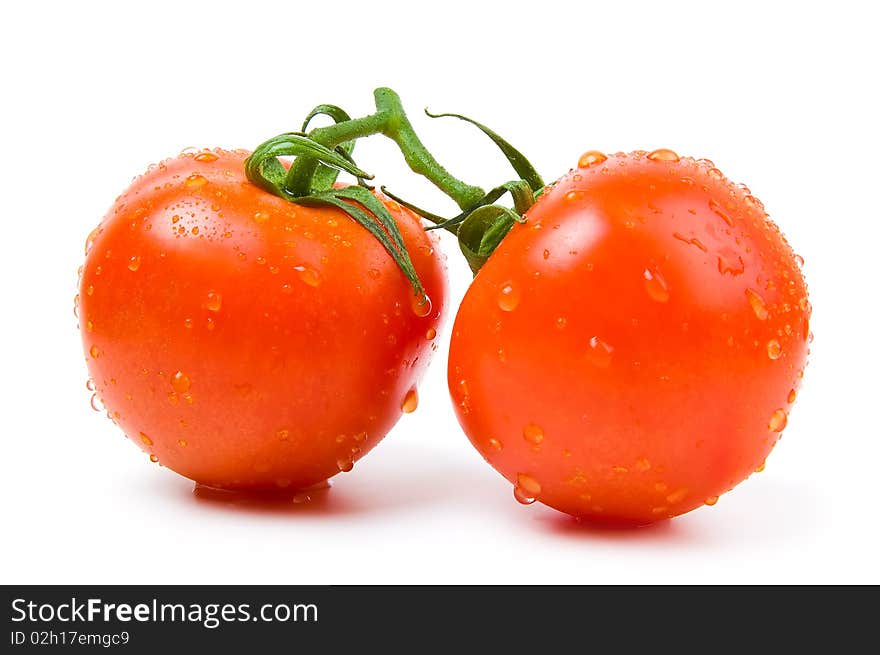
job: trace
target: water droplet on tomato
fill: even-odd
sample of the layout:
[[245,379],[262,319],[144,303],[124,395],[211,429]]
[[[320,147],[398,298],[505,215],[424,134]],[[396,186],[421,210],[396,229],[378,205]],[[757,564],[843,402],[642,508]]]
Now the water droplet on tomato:
[[501,310],[508,312],[515,310],[519,303],[520,299],[520,293],[516,287],[511,282],[507,282],[501,286],[498,297],[498,305]]
[[596,164],[599,164],[607,160],[607,156],[602,152],[595,150],[589,150],[581,155],[578,161],[578,168],[586,168]]
[[127,267],[130,271],[134,272],[138,270],[140,266],[141,262],[141,258],[138,256],[132,256],[129,260]]
[[405,395],[401,405],[401,409],[403,413],[412,413],[417,409],[419,400],[417,390],[414,386]]
[[766,460],[765,460],[755,469],[755,473],[760,473],[764,471],[766,467]]
[[258,211],[253,214],[253,220],[258,224],[262,224],[268,221],[270,217],[270,213]]
[[689,238],[677,232],[673,233],[673,237],[678,240],[689,245],[696,247],[704,253],[708,251],[707,247],[697,238]]
[[276,437],[280,440],[284,441],[288,439],[291,432],[287,429],[280,429],[276,431]]
[[669,299],[669,291],[666,282],[655,270],[645,269],[643,275],[645,289],[650,297],[657,302],[666,303]]
[[704,504],[708,506],[714,506],[718,501],[718,496],[709,496],[704,500]]
[[97,393],[93,393],[90,399],[90,403],[92,410],[100,412],[103,408],[102,403]]
[[707,172],[710,177],[714,179],[719,180],[723,179],[723,173],[717,168],[713,167],[709,168]]
[[350,472],[353,468],[354,464],[352,458],[348,456],[343,456],[338,459],[336,463],[337,467],[340,472]]
[[760,200],[748,193],[744,196],[743,201],[747,206],[751,208],[763,209],[763,205]]
[[413,295],[410,300],[411,309],[417,317],[424,317],[430,314],[432,307],[431,299],[424,293],[420,295]]
[[74,317],[78,318],[79,316],[80,297],[78,294],[74,296],[73,303],[73,311]]
[[583,192],[579,190],[572,190],[565,193],[564,199],[569,202],[573,202],[584,196]]
[[101,227],[96,227],[87,237],[85,244],[84,251],[85,255],[88,255],[92,248],[97,237],[101,231]]
[[306,284],[312,287],[316,287],[320,285],[321,281],[319,273],[313,269],[305,266],[300,265],[292,267],[297,271],[299,278]]
[[758,292],[750,288],[746,288],[745,294],[757,318],[762,321],[767,319],[769,315],[764,299]]
[[89,350],[89,354],[90,354],[92,358],[98,358],[100,354],[100,352],[97,346],[96,345],[92,345]]
[[770,418],[768,425],[769,429],[774,432],[782,432],[786,426],[788,417],[786,411],[780,408],[774,411]]
[[487,443],[490,449],[494,451],[499,452],[503,449],[503,444],[499,440],[494,438],[490,438]]
[[679,502],[684,499],[688,492],[687,488],[681,488],[666,496],[666,501],[670,504],[675,504]]
[[782,354],[782,349],[780,343],[775,339],[771,339],[767,344],[767,351],[768,357],[772,360],[777,360]]
[[179,393],[184,393],[190,390],[191,384],[191,380],[186,374],[179,370],[178,369],[171,378],[170,383],[174,390]]
[[222,295],[215,291],[209,291],[207,294],[204,306],[208,310],[213,312],[217,312],[221,309],[222,303]]
[[95,381],[91,378],[88,378],[86,384],[86,389],[93,392],[96,390],[96,385]]
[[178,443],[179,447],[184,448],[188,446],[188,442],[184,439],[179,439],[177,443]]
[[158,456],[154,455],[156,454],[151,454],[149,457],[150,461],[153,463],[158,463],[159,461]]
[[194,323],[192,318],[185,318],[184,321],[184,327],[188,329],[192,329]]
[[734,226],[734,222],[732,218],[722,209],[720,204],[712,198],[708,203],[711,210],[725,222],[729,226]]
[[436,329],[432,327],[427,330],[425,336],[428,341],[435,339],[437,335],[437,333]]
[[646,458],[638,458],[635,463],[635,467],[637,471],[643,472],[647,471],[651,469],[651,465],[650,461]]
[[209,181],[203,176],[195,173],[188,176],[185,180],[185,186],[189,188],[199,188],[205,185]]
[[529,475],[521,473],[517,473],[517,486],[530,495],[536,497],[541,493],[542,488],[539,482],[533,477]]
[[523,436],[525,440],[535,445],[541,444],[544,439],[544,432],[542,428],[534,423],[529,423],[523,429]]
[[139,432],[139,435],[140,439],[144,445],[148,446],[152,446],[153,442],[151,438],[143,432]]
[[540,483],[534,478],[526,474],[517,473],[517,481],[514,487],[514,496],[516,500],[522,504],[527,505],[534,503],[542,490]]
[[730,249],[724,249],[724,251],[719,253],[717,257],[717,267],[720,274],[728,274],[734,276],[742,274],[745,270],[745,266],[741,257]]
[[[291,500],[292,504],[305,504],[311,502],[312,499],[310,493],[307,491],[299,491],[294,494]],[[287,481],[289,486],[290,482],[291,481]],[[276,481],[276,485],[277,483],[280,481]]]
[[212,152],[208,151],[203,151],[195,155],[194,159],[201,162],[208,163],[216,161],[218,158],[218,156]]
[[681,159],[675,152],[669,149],[656,149],[647,155],[647,159],[654,161],[662,161],[677,162]]
[[794,403],[796,399],[797,393],[795,389],[791,389],[787,397],[787,401],[790,405]]
[[589,345],[588,356],[591,363],[600,368],[606,368],[611,364],[614,348],[596,336],[590,338]]

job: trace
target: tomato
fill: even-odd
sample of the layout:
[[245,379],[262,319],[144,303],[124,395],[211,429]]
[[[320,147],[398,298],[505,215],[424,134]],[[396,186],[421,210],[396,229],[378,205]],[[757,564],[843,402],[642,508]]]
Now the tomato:
[[247,152],[214,150],[182,155],[152,168],[129,187],[90,236],[80,284],[79,316],[88,367],[98,397],[127,436],[159,463],[202,484],[220,488],[257,490],[307,487],[348,469],[383,437],[404,412],[416,408],[416,386],[435,348],[433,342],[446,302],[445,269],[416,215],[381,197],[397,223],[429,301],[420,305],[411,285],[377,239],[338,208],[303,207],[264,192],[248,182],[243,169]]
[[748,189],[731,184],[710,161],[684,158],[665,150],[609,156],[593,151],[545,193],[508,234],[477,274],[455,319],[448,370],[450,391],[461,426],[483,457],[514,485],[516,498],[525,504],[538,500],[561,511],[591,520],[640,524],[671,517],[717,501],[719,496],[759,469],[781,435],[802,376],[808,351],[810,306],[798,258]]

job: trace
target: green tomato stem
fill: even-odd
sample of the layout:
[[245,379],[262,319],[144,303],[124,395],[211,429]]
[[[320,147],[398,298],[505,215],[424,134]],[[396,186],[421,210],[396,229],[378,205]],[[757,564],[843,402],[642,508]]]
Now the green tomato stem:
[[[388,88],[378,88],[374,92],[377,113],[363,117],[340,122],[330,126],[318,128],[308,133],[311,139],[331,150],[343,143],[374,134],[382,134],[395,142],[411,170],[426,178],[457,203],[461,209],[467,209],[478,203],[485,193],[481,188],[467,184],[450,174],[431,154],[420,140],[406,115],[399,97],[394,91]],[[298,157],[292,164],[284,185],[286,192],[293,197],[307,196],[312,190],[312,181],[320,163],[316,160],[306,157]]]
[[[377,88],[374,92],[376,112],[354,120],[342,109],[333,105],[318,105],[307,115],[301,132],[290,132],[273,137],[256,148],[246,163],[247,178],[255,185],[291,202],[334,207],[343,211],[371,232],[382,244],[411,282],[417,296],[424,292],[395,223],[384,204],[375,198],[365,180],[372,179],[371,175],[357,166],[351,156],[355,140],[379,133],[394,141],[411,170],[427,179],[459,205],[461,214],[448,219],[421,209],[387,192],[388,196],[435,225],[425,229],[443,228],[455,234],[475,274],[516,222],[522,222],[522,217],[544,188],[543,180],[522,153],[485,125],[459,114],[427,114],[432,117],[453,117],[474,125],[490,138],[502,152],[519,178],[496,187],[488,192],[460,180],[448,172],[423,145],[407,116],[398,95],[390,88]],[[336,188],[334,184],[339,171],[346,171],[357,178],[359,186]],[[327,115],[335,124],[305,132],[311,119],[318,115]],[[514,210],[494,204],[504,193],[510,193],[514,202]],[[289,168],[278,157],[296,157]]]

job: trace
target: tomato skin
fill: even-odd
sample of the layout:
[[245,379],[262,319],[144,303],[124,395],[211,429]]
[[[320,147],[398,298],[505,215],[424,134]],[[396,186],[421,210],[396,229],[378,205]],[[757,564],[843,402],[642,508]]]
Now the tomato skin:
[[256,188],[244,176],[245,151],[214,151],[183,155],[152,168],[121,195],[89,239],[80,285],[80,324],[89,372],[109,413],[130,438],[158,462],[195,481],[218,488],[260,490],[308,487],[344,470],[374,447],[400,417],[403,402],[422,376],[435,347],[425,333],[438,328],[447,302],[445,269],[415,214],[383,199],[398,224],[415,267],[431,301],[431,312],[414,311],[412,286],[377,240],[340,210],[297,206]]
[[802,377],[808,350],[810,305],[797,258],[757,201],[706,162],[655,160],[641,152],[616,155],[568,173],[527,212],[525,224],[515,226],[476,276],[461,305],[454,324],[448,371],[450,391],[460,423],[476,448],[516,489],[517,498],[527,503],[534,498],[563,512],[597,521],[641,524],[675,516],[709,503],[760,468],[779,437]]

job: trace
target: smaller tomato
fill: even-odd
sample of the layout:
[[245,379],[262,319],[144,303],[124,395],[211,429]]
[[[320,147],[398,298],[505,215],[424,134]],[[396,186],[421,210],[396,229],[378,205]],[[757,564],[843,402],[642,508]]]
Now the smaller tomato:
[[246,152],[217,150],[186,154],[154,166],[119,197],[98,228],[88,238],[79,294],[82,339],[92,383],[112,418],[153,460],[205,485],[229,489],[300,489],[352,468],[417,401],[416,386],[435,348],[433,343],[446,303],[445,271],[430,239],[414,213],[379,195],[397,225],[428,300],[420,303],[409,281],[376,238],[339,208],[298,205],[263,191],[245,178]]
[[461,426],[483,457],[514,485],[516,498],[525,504],[538,500],[565,513],[598,521],[645,523],[678,515],[716,500],[761,466],[785,427],[802,376],[808,350],[810,306],[799,260],[748,189],[730,183],[710,161],[687,159],[665,150],[609,156],[587,152],[577,169],[560,179],[526,212],[526,222],[513,227],[474,278],[455,319],[449,362],[449,388]]

